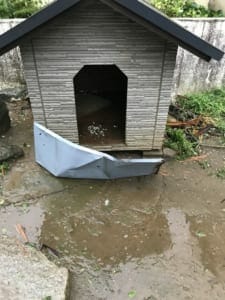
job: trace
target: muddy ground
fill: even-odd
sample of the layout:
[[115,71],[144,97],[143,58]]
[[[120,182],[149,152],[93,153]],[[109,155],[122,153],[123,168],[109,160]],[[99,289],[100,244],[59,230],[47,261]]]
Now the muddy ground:
[[204,148],[202,154],[207,155],[201,163],[191,160],[181,162],[174,160],[166,162],[157,176],[107,181],[56,179],[34,162],[31,112],[26,103],[10,103],[13,126],[3,139],[7,141],[22,146],[25,152],[25,157],[11,164],[9,172],[1,176],[0,215],[0,235],[17,236],[14,225],[19,223],[25,227],[30,241],[39,245],[43,243],[58,251],[46,250],[48,256],[58,264],[65,266],[70,270],[70,300],[102,299],[123,300],[127,299],[148,300],[196,299],[200,300],[225,299],[225,180],[216,176],[219,169],[225,166],[225,148]]

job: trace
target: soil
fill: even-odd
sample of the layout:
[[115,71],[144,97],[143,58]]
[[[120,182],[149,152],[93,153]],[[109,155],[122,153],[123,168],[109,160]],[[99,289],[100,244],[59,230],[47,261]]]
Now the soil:
[[[14,225],[19,223],[25,228],[30,242],[50,246],[46,249],[46,255],[56,263],[67,267],[70,271],[70,300],[126,299],[149,300],[196,299],[200,300],[225,299],[225,180],[217,177],[218,170],[225,166],[225,148],[203,147],[203,158],[200,163],[191,159],[181,162],[172,159],[163,165],[157,176],[116,180],[112,181],[76,180],[54,178],[34,162],[31,112],[28,106],[21,110],[21,103],[13,103],[11,107],[11,117],[13,126],[3,140],[24,147],[25,157],[11,164],[11,168],[6,174],[1,176],[0,215],[1,234],[18,237]],[[57,250],[58,256],[50,248]]]

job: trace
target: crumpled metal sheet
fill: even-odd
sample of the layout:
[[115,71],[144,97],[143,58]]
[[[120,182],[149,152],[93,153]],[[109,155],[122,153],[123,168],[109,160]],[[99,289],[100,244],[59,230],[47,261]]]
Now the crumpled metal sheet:
[[49,171],[53,175],[58,177],[77,178],[100,179],[110,179],[126,177],[141,176],[153,174],[157,172],[161,164],[164,162],[162,158],[140,159],[117,159],[110,155],[87,148],[71,142],[54,133],[54,132],[35,122],[34,127],[35,154],[36,162]]

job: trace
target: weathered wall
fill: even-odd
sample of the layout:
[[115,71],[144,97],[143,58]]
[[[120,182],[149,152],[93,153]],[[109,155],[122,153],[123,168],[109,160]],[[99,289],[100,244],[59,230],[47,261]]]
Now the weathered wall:
[[35,119],[48,128],[68,139],[78,142],[78,134],[76,117],[73,78],[84,65],[97,64],[116,64],[128,78],[127,108],[126,123],[126,144],[125,149],[145,149],[160,148],[163,138],[170,98],[171,84],[176,56],[176,46],[163,40],[143,27],[125,17],[99,1],[86,0],[79,3],[76,8],[66,12],[41,29],[32,34],[27,42],[21,47],[28,87],[31,97],[32,106]]
[[[199,91],[213,88],[214,87],[219,87],[225,84],[225,57],[219,62],[213,60],[209,63],[208,63],[197,57],[193,55],[187,51],[179,48],[177,59],[175,72],[174,79],[173,96],[177,94],[186,94],[184,93]],[[176,21],[187,29],[211,43],[225,52],[225,18],[211,19],[175,19]]]
[[[22,64],[20,52],[18,48],[17,48],[12,51],[10,51],[4,55],[0,58],[0,90],[7,88],[18,86],[22,84],[25,84],[25,81],[23,71],[23,66]],[[1,19],[0,22],[0,34],[2,34],[22,21],[21,19],[14,19],[10,20],[6,19]]]

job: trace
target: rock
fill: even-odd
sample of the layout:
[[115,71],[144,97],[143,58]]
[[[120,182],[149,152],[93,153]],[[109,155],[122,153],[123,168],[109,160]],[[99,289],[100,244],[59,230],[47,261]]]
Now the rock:
[[11,239],[3,236],[0,239],[0,299],[21,300],[27,299],[38,300],[44,299],[61,300],[66,299],[66,295],[68,282],[68,271],[64,268],[59,268],[51,262],[40,252],[29,246],[24,246],[18,242],[18,240]]
[[8,110],[7,106],[4,102],[0,102],[0,134],[3,134],[9,130],[11,123]]
[[18,158],[24,156],[24,152],[23,149],[16,145],[7,145],[1,141],[0,142],[0,163],[7,160],[14,158]]
[[172,149],[168,148],[164,148],[163,150],[164,158],[171,159],[175,158],[176,154],[177,154],[176,151],[175,151]]

